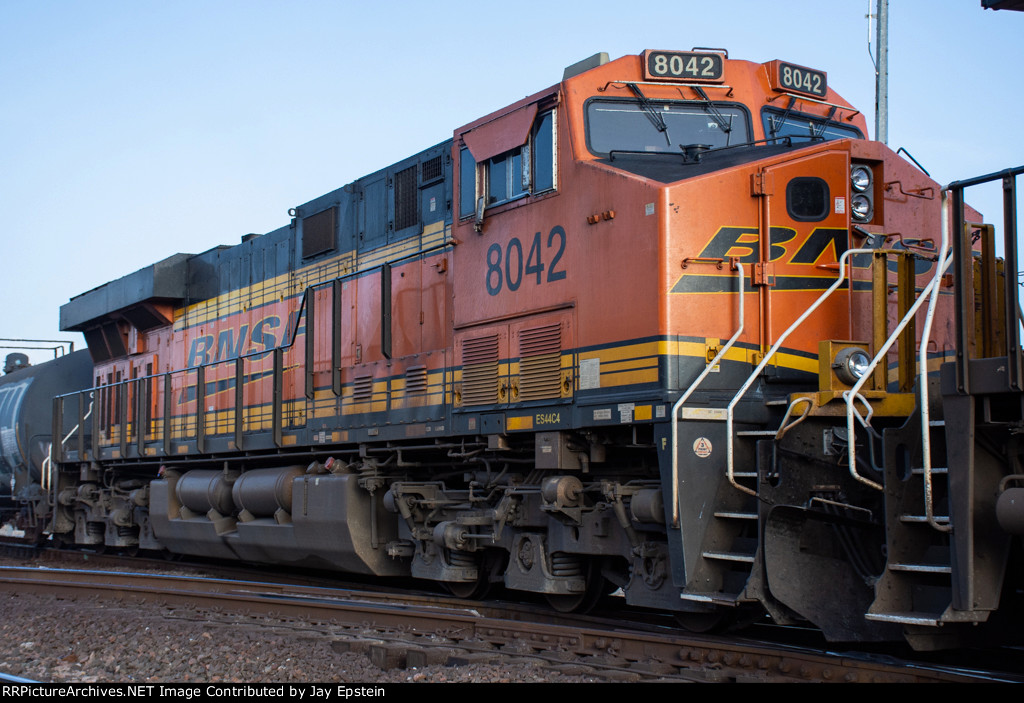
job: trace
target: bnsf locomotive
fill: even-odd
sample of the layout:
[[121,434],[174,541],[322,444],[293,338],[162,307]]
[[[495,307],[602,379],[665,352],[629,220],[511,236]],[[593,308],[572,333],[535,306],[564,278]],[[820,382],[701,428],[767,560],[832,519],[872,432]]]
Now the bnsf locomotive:
[[780,623],[811,623],[833,641],[909,640],[918,648],[954,646],[973,633],[993,634],[1020,607],[1024,489],[1021,463],[1022,400],[1013,204],[1016,169],[998,175],[1007,191],[1005,262],[993,254],[994,229],[963,203],[964,181],[944,188],[884,145],[867,140],[865,118],[830,88],[824,72],[780,61],[757,64],[702,50],[652,51],[611,61],[603,54],[568,68],[560,83],[456,130],[452,139],[290,210],[287,226],[197,255],[176,255],[74,298],[61,309],[61,329],[85,334],[92,372],[54,395],[49,457],[17,469],[6,531],[68,544],[183,554],[436,581],[460,596],[476,596],[492,585],[542,595],[559,611],[585,609],[613,591],[626,604],[675,612],[686,627],[705,628],[767,616]]

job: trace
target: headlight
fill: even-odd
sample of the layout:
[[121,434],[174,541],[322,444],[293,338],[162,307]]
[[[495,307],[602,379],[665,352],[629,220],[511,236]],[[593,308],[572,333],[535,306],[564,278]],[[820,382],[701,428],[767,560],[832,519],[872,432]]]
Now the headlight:
[[850,171],[850,184],[857,193],[862,193],[871,187],[871,169],[866,166],[854,166]]
[[846,347],[837,354],[833,363],[836,374],[842,382],[852,386],[864,376],[868,369],[871,359],[867,352],[857,347]]
[[871,201],[866,195],[858,194],[851,199],[851,211],[853,218],[859,221],[867,221],[871,219],[872,215],[872,205]]

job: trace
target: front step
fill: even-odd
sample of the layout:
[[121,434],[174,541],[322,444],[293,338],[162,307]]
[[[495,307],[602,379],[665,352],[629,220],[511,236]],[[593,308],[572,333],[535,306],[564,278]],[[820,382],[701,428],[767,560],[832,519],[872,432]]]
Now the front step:
[[[920,445],[920,424],[913,417],[904,428],[885,430],[885,478],[887,545],[888,559],[885,570],[875,586],[875,597],[866,616],[867,620],[927,628],[938,628],[944,624],[958,622],[984,622],[988,617],[987,610],[957,610],[953,608],[957,576],[952,558],[951,531],[941,529],[951,524],[950,511],[951,478],[949,469],[943,465],[930,468],[933,503],[933,519],[938,529],[928,521],[924,497],[925,469],[914,466],[904,474],[896,452]],[[933,464],[945,463],[946,448],[945,421],[937,420],[930,423]]]
[[705,559],[711,559],[723,561],[729,561],[747,563],[754,563],[755,555],[742,553],[730,552],[703,552],[702,555]]

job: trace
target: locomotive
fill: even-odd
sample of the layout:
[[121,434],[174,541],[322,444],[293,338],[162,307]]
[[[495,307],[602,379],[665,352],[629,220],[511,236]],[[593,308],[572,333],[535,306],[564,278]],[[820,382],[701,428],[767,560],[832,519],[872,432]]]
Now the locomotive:
[[[45,540],[86,547],[143,550],[438,582],[459,597],[479,597],[491,586],[540,595],[559,611],[585,610],[611,594],[630,606],[673,612],[684,627],[703,630],[769,617],[777,623],[811,625],[835,642],[907,640],[918,649],[950,647],[1006,629],[1020,603],[1024,490],[1018,439],[1024,422],[1016,283],[1015,178],[1022,168],[944,187],[884,145],[868,140],[864,116],[829,87],[826,72],[779,60],[761,63],[731,59],[724,49],[645,52],[611,61],[602,53],[567,68],[559,83],[455,130],[451,139],[292,209],[286,226],[196,255],[178,254],[71,299],[60,311],[61,329],[84,333],[92,363],[90,379],[54,394],[49,460],[24,480],[39,486],[22,501],[48,520]],[[995,230],[962,201],[965,187],[1002,177],[1007,195],[1004,260],[994,256]]]

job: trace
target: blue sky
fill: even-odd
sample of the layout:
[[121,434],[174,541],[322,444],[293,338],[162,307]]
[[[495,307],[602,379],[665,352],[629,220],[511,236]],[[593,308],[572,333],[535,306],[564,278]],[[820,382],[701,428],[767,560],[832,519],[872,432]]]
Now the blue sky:
[[[764,61],[778,58],[827,71],[830,85],[874,120],[874,71],[869,54],[868,0],[728,0],[662,3],[588,2],[389,2],[226,0],[0,0],[0,295],[5,302],[0,337],[73,339],[82,347],[81,336],[58,332],[58,309],[71,297],[178,252],[195,253],[288,223],[288,209],[450,137],[454,128],[558,81],[565,66],[603,50],[616,57],[650,48],[686,50],[696,46],[727,48],[732,58]],[[890,0],[890,147],[904,147],[942,183],[1024,164],[1024,139],[1011,129],[1024,113],[1024,13],[983,11],[978,0]],[[969,200],[995,218],[999,192],[992,189],[969,194]]]

